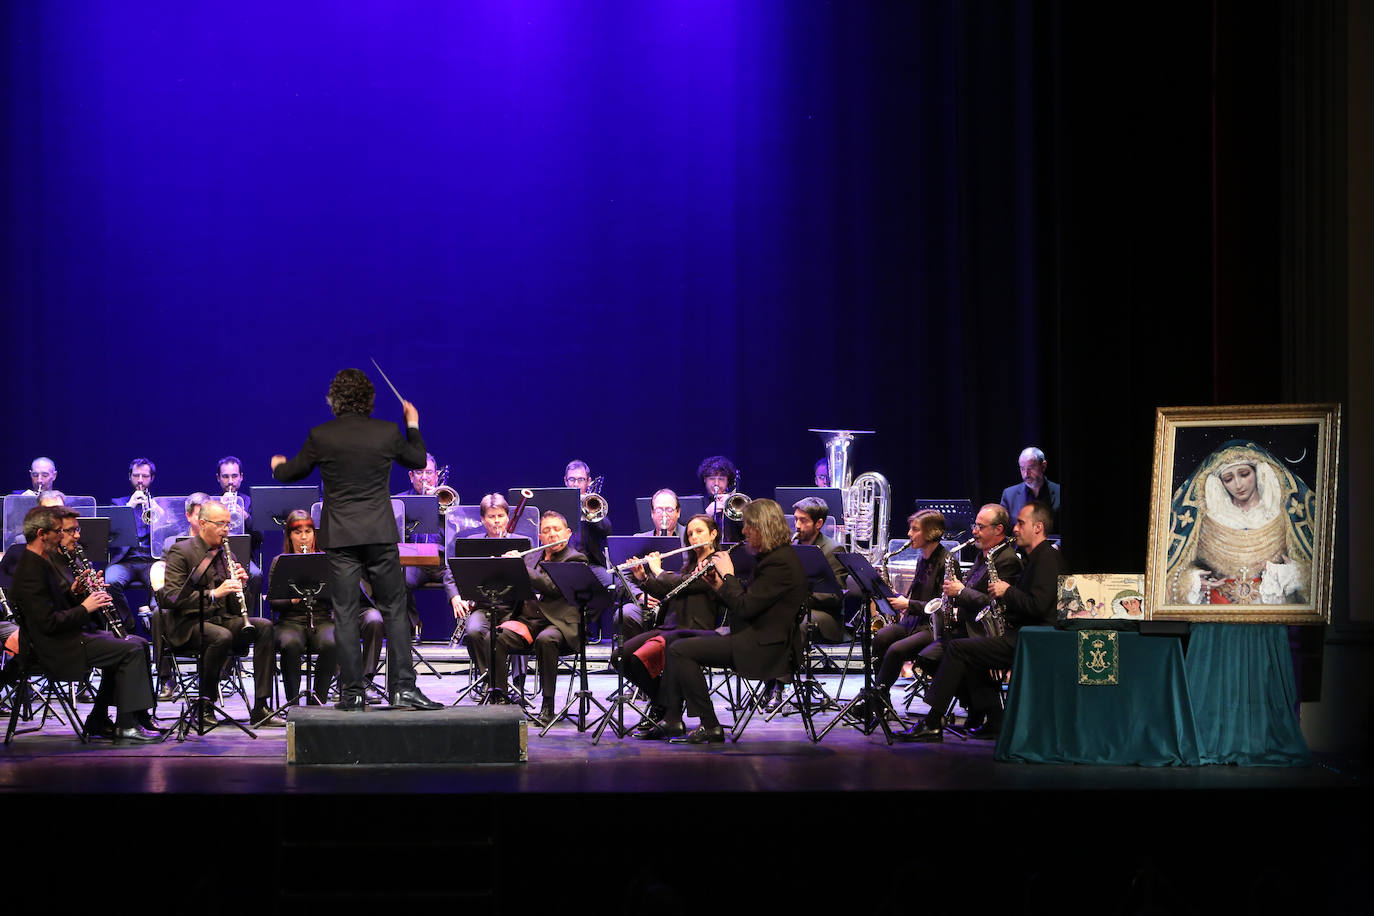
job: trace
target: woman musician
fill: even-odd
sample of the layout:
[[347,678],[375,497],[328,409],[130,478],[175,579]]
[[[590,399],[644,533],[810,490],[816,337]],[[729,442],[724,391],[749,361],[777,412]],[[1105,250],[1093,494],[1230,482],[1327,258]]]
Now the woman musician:
[[[489,637],[491,617],[496,616],[498,625],[509,615],[510,607],[506,605],[494,606],[485,598],[477,597],[472,599],[461,599],[455,605],[455,618],[464,629],[463,637],[471,662],[479,676],[486,674],[490,655]],[[473,539],[479,538],[500,539],[509,537],[510,509],[508,502],[502,494],[493,492],[484,496],[479,504],[483,528],[464,537]]]
[[708,563],[720,547],[720,532],[715,520],[703,514],[691,517],[684,530],[683,545],[696,548],[687,553],[681,574],[664,570],[656,552],[647,555],[645,564],[632,567],[632,574],[645,593],[662,602],[657,609],[660,622],[657,627],[634,636],[612,653],[612,665],[623,664],[624,676],[648,695],[651,706],[650,719],[644,725],[645,730],[664,716],[664,710],[659,703],[659,689],[667,644],[677,638],[712,630],[717,626],[722,608],[715,591],[702,577],[688,584],[667,601],[668,594]]
[[[329,688],[336,671],[338,658],[334,623],[331,616],[332,604],[327,590],[316,599],[313,611],[299,598],[273,599],[269,602],[278,619],[274,629],[277,648],[280,654],[284,688],[290,703],[294,704],[301,695],[301,677],[302,659],[306,651],[317,653],[313,691],[306,697],[308,705],[323,705],[327,703]],[[385,630],[382,616],[377,609],[365,604],[360,617],[360,627],[364,648],[365,670],[370,678],[377,671]],[[309,511],[297,509],[288,514],[285,524],[287,549],[294,554],[319,552],[316,543],[316,530]],[[280,560],[274,557],[273,566]]]

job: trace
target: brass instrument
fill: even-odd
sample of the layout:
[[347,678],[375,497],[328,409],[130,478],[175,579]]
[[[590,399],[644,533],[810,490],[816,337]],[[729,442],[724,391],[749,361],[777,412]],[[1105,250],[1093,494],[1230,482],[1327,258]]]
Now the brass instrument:
[[[78,541],[71,550],[58,547],[76,575],[73,591],[89,594],[107,591],[102,572],[95,569],[86,556],[83,548]],[[118,614],[113,605],[103,605],[99,609],[108,630],[115,636],[122,639],[127,635]]]
[[[990,636],[1004,636],[1006,632],[1005,616],[998,599],[992,597],[988,605],[980,611],[975,619],[983,628],[986,634]],[[1007,546],[1007,541],[988,550],[985,556],[988,569],[988,578],[989,586],[997,582],[1001,581],[996,569],[994,560],[997,552]]]
[[[225,561],[227,571],[230,578],[238,579],[241,568],[237,562],[226,536],[220,545]],[[241,591],[237,596],[238,609],[244,623],[243,632],[253,633],[257,628],[252,624],[247,611],[246,601]],[[229,600],[233,593],[226,597],[226,607],[230,607]]]
[[888,542],[892,498],[890,484],[882,474],[875,472],[861,474],[851,482],[850,449],[856,435],[873,434],[872,430],[809,429],[821,435],[826,447],[826,460],[832,487],[842,489],[844,504],[837,516],[842,517],[844,529],[839,539],[848,551],[864,555],[872,564]]
[[154,500],[148,488],[140,486],[136,488],[129,501],[128,505],[133,506],[140,503],[143,507],[142,516],[143,524],[150,526],[161,519],[163,510]]
[[[875,598],[872,603],[873,607],[870,622],[871,631],[876,633],[884,627],[897,624],[900,620],[895,613],[891,614],[882,611],[886,603]],[[911,545],[911,541],[907,540],[902,542],[897,546],[884,552],[878,566],[880,577],[885,585],[891,590],[892,586],[889,574],[889,560],[892,555],[902,552]]]
[[229,532],[236,533],[242,533],[246,530],[244,505],[236,490],[228,489],[219,497],[219,501],[230,514],[230,523]]
[[608,513],[608,504],[605,498],[598,493],[592,492],[590,486],[588,492],[581,495],[581,517],[584,522],[595,523],[605,518]]
[[446,485],[447,478],[449,471],[449,465],[445,465],[436,472],[436,485],[432,487],[426,486],[422,495],[432,495],[437,497],[439,514],[444,515],[454,506],[459,504],[459,494],[455,489]]

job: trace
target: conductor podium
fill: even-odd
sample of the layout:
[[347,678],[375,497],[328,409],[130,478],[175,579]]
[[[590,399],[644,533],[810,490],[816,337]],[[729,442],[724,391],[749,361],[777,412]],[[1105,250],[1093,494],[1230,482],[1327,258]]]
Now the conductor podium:
[[377,765],[382,764],[518,764],[528,760],[527,720],[518,707],[500,706],[474,707],[451,707],[441,710],[420,712],[371,708],[362,712],[347,712],[326,707],[300,707],[292,709],[288,717],[286,740],[287,764]]

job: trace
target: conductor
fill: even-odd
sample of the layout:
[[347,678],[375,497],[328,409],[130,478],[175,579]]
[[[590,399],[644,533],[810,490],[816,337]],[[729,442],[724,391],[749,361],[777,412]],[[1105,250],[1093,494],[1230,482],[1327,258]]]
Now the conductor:
[[365,709],[364,667],[359,638],[360,580],[366,575],[386,625],[388,694],[392,708],[441,709],[417,688],[395,522],[390,501],[388,483],[393,461],[411,470],[426,466],[426,447],[419,429],[417,409],[408,401],[401,401],[406,425],[404,434],[393,424],[372,417],[376,388],[361,369],[340,369],[332,381],[326,398],[335,419],[313,428],[299,453],[290,460],[275,454],[270,461],[274,478],[285,483],[302,479],[319,466],[323,487],[320,537],[331,565],[333,580],[331,588],[338,646],[342,697],[336,708],[347,710]]

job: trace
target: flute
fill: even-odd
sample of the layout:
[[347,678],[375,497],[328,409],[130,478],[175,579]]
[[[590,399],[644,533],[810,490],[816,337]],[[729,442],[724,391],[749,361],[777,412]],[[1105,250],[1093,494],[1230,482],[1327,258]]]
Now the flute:
[[[646,558],[639,558],[630,560],[615,567],[616,570],[623,572],[627,570],[651,562]],[[680,548],[658,554],[660,559],[676,555],[708,545],[696,544],[692,544]]]

